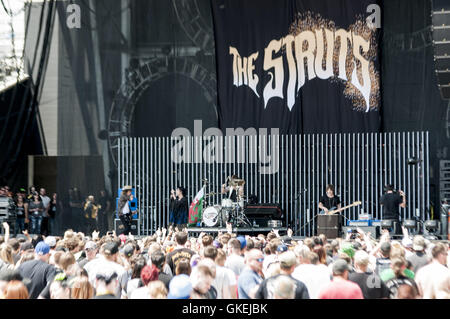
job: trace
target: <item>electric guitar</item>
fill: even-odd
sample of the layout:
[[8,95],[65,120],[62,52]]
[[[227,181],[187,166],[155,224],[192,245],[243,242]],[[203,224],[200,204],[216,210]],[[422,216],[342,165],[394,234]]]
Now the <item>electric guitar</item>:
[[363,203],[360,201],[355,201],[354,203],[343,207],[338,209],[335,207],[330,208],[326,214],[324,210],[321,210],[320,214],[324,214],[331,215],[338,213],[344,210],[352,207],[361,205]]

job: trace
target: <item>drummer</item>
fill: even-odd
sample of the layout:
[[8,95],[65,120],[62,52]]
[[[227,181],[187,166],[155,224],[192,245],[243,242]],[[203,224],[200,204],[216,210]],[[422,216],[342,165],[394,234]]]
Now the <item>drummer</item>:
[[238,176],[234,175],[232,177],[228,179],[229,181],[227,186],[227,183],[226,183],[222,185],[222,191],[221,189],[222,194],[228,194],[228,198],[233,202],[237,202],[242,199],[244,194],[244,190],[245,180],[241,179]]

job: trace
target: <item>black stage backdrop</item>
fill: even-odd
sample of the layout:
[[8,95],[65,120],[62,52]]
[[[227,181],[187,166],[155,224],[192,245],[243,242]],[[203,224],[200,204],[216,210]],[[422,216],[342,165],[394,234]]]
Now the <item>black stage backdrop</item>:
[[[229,128],[279,128],[282,134],[358,132],[376,132],[380,130],[380,86],[378,38],[379,30],[370,27],[366,20],[369,15],[367,7],[377,2],[372,0],[350,0],[328,1],[306,0],[211,0],[215,36],[218,82],[219,124],[222,130]],[[340,46],[347,41],[347,50]],[[329,46],[335,49],[328,51]],[[298,64],[302,59],[304,64]]]

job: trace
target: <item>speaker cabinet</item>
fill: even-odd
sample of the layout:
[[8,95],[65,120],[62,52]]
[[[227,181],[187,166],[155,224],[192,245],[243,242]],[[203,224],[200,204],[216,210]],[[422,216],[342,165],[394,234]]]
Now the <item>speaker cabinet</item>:
[[442,99],[450,99],[450,5],[449,1],[439,0],[432,0],[432,30],[435,66],[435,70],[437,78],[438,86],[440,90]]
[[317,235],[323,234],[328,238],[336,238],[340,237],[340,233],[342,222],[343,217],[339,215],[318,215],[317,218]]
[[[115,219],[114,222],[114,228],[117,235],[121,234],[124,230],[124,227],[120,219]],[[138,234],[138,220],[134,219],[133,218],[131,225],[131,232],[130,232],[133,236],[137,236]]]

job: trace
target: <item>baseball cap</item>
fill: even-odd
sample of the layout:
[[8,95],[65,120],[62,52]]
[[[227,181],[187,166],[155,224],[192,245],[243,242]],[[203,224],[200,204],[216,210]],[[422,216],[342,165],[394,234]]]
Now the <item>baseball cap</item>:
[[113,255],[117,253],[119,251],[117,243],[113,242],[109,242],[105,244],[104,249],[104,253],[108,255]]
[[286,251],[288,252],[284,252],[278,256],[278,261],[279,261],[281,266],[288,268],[289,268],[296,265],[296,257],[295,253],[291,251]]
[[346,244],[341,248],[340,252],[342,252],[346,254],[351,258],[353,258],[355,254],[355,251],[352,245],[353,244]]
[[180,274],[182,275],[175,276],[170,282],[169,287],[169,292],[167,298],[170,299],[189,299],[192,289],[192,285],[190,281],[188,276],[184,274]]
[[55,247],[56,245],[56,238],[53,236],[49,236],[45,238],[44,242],[48,245],[50,246],[48,247]]
[[89,250],[96,249],[97,247],[96,243],[92,241],[88,241],[85,246],[85,250]]
[[343,259],[337,259],[332,265],[332,271],[334,275],[341,275],[346,271],[350,271],[349,266],[345,260]]
[[39,255],[45,255],[49,253],[50,251],[50,246],[44,242],[42,241],[40,242],[39,242],[35,248],[35,253]]
[[419,235],[417,236],[415,236],[413,240],[413,249],[416,251],[423,251],[425,248],[425,238]]
[[114,268],[113,267],[109,265],[105,265],[98,270],[96,274],[96,279],[102,280],[106,282],[107,284],[113,280],[113,279],[118,277],[118,275]]
[[402,241],[402,245],[407,248],[412,248],[413,246],[413,241],[408,237],[404,237]]
[[239,236],[235,239],[238,239],[241,244],[241,249],[243,249],[247,246],[247,242],[245,238],[241,236]]
[[380,247],[381,251],[386,253],[390,251],[391,249],[391,244],[388,242],[383,242]]
[[20,250],[23,251],[34,249],[34,247],[32,243],[30,242],[25,242],[21,244]]
[[134,247],[130,244],[126,244],[128,245],[125,245],[122,251],[122,252],[126,257],[130,257],[132,256],[134,252]]
[[278,245],[278,246],[276,251],[278,252],[282,252],[282,253],[287,251],[288,249],[287,245],[283,244],[282,244]]

